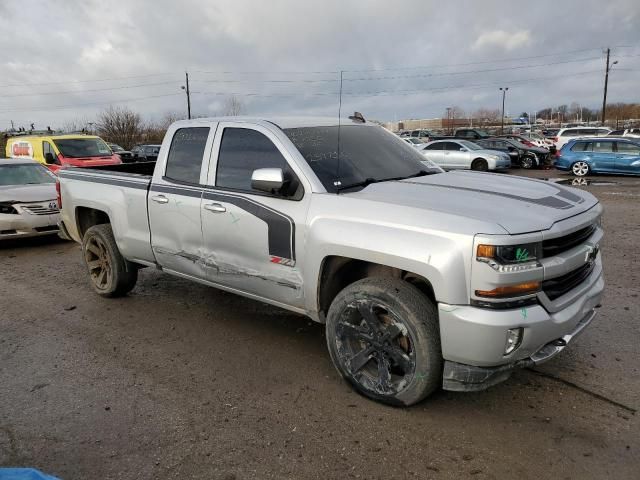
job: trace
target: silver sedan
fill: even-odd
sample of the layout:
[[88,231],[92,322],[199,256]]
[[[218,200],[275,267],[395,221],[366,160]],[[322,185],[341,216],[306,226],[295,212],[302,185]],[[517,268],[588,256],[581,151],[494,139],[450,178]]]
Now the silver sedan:
[[58,233],[59,210],[56,199],[55,178],[48,170],[38,163],[32,160],[22,159],[0,159],[0,240],[19,237],[29,237],[54,234]]
[[485,149],[476,144],[466,140],[453,139],[449,140],[438,140],[429,142],[422,147],[418,149],[426,158],[446,170],[457,169],[469,169],[482,171],[508,169],[511,165],[510,157],[505,153],[498,151]]

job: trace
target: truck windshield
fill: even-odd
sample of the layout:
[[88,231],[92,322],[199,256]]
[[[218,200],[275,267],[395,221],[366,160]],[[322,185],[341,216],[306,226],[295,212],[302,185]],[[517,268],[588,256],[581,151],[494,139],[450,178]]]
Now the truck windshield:
[[111,156],[112,154],[111,150],[105,142],[99,138],[85,138],[81,139],[60,139],[53,141],[64,157],[72,158],[93,157]]
[[337,192],[346,186],[371,183],[392,179],[414,177],[426,173],[441,173],[441,169],[435,165],[431,166],[424,163],[425,158],[405,141],[390,133],[383,131],[380,127],[357,125],[341,125],[338,137],[338,126],[305,127],[284,129],[284,132],[300,152],[328,192]]
[[55,183],[55,178],[43,167],[39,165],[23,164],[18,164],[16,165],[0,165],[0,186],[38,184]]

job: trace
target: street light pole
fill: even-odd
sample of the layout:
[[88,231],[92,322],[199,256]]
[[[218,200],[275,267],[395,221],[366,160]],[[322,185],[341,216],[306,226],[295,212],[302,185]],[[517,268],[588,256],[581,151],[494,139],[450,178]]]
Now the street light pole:
[[186,79],[185,85],[180,88],[186,91],[185,92],[187,97],[187,107],[188,119],[191,119],[191,105],[190,98],[189,81],[188,72],[185,72],[185,81]]
[[606,65],[605,72],[604,93],[603,97],[602,116],[602,125],[605,126],[606,116],[606,104],[608,84],[608,77],[612,66],[618,63],[617,59],[610,66],[610,48],[607,48]]
[[499,90],[502,91],[502,105],[501,126],[501,134],[505,133],[504,132],[504,119],[505,105],[505,101],[506,91],[510,88],[508,87],[500,87]]

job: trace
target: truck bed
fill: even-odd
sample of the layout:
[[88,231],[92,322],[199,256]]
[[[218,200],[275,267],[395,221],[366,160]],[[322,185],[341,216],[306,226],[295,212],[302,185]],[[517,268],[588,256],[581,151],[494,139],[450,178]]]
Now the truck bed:
[[61,216],[67,231],[74,241],[82,242],[83,232],[83,218],[95,211],[108,215],[117,242],[123,255],[130,260],[145,264],[153,263],[155,259],[151,248],[148,218],[147,196],[152,177],[155,162],[136,163],[100,166],[88,168],[62,168],[58,172],[62,202]]

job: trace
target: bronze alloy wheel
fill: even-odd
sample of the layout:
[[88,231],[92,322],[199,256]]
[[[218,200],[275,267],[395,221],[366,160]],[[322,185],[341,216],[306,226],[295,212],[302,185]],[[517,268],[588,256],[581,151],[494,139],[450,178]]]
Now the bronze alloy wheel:
[[97,289],[102,290],[108,290],[112,280],[113,274],[113,270],[107,249],[103,241],[98,236],[94,236],[87,240],[85,248],[85,259],[90,275],[92,281]]

